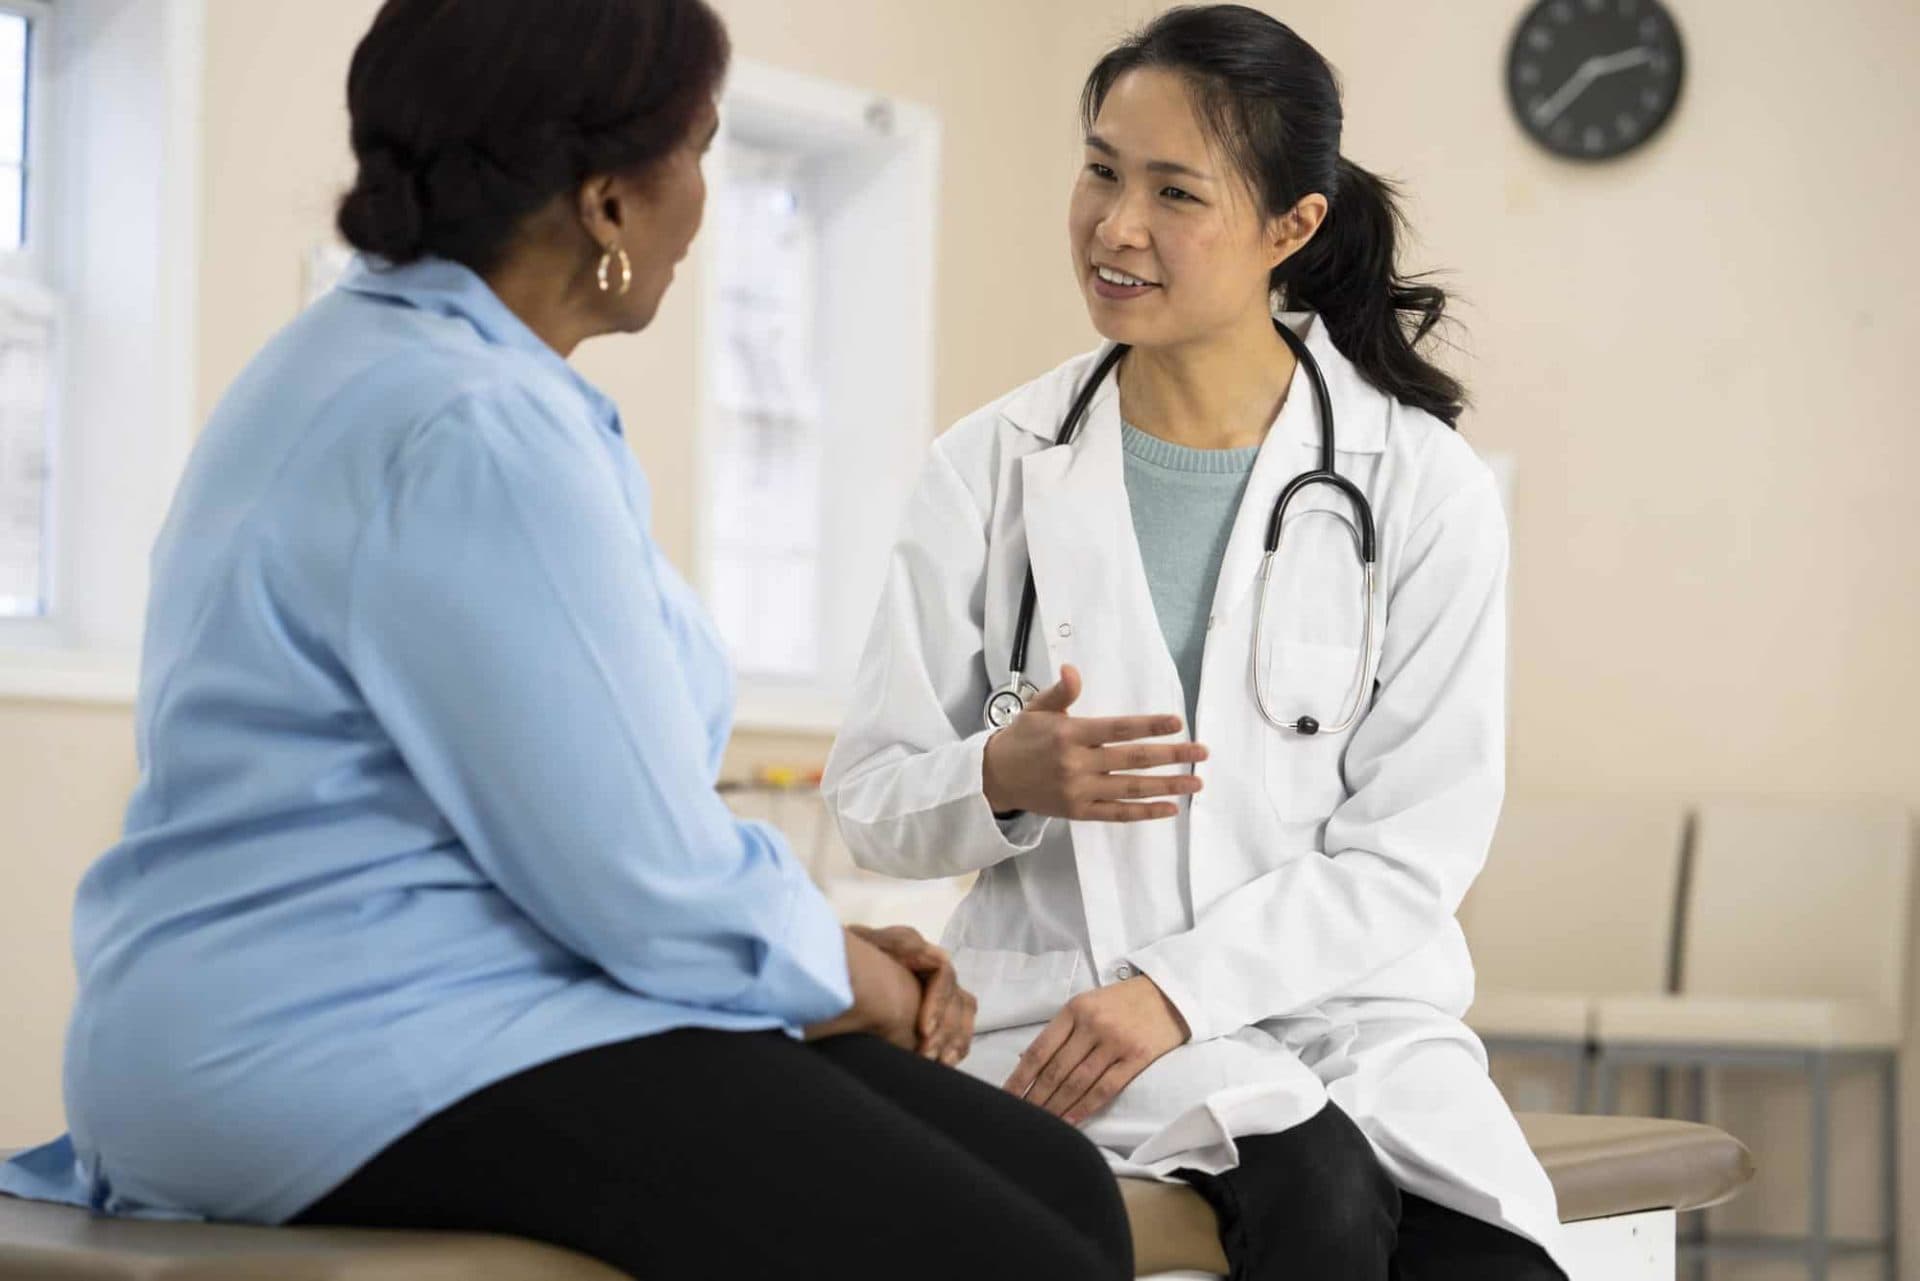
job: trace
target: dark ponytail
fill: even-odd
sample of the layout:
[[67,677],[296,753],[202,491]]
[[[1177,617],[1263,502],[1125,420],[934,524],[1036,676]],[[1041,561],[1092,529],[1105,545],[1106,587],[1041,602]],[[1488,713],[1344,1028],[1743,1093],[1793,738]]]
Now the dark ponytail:
[[1082,116],[1090,129],[1113,85],[1126,73],[1151,67],[1176,72],[1187,80],[1203,125],[1238,166],[1268,217],[1283,213],[1315,191],[1327,197],[1330,212],[1312,240],[1274,272],[1271,284],[1287,308],[1318,312],[1336,346],[1376,388],[1455,426],[1466,400],[1461,384],[1417,350],[1444,317],[1447,299],[1440,287],[1398,274],[1397,253],[1403,222],[1392,185],[1339,155],[1343,118],[1337,77],[1323,57],[1286,25],[1245,5],[1226,4],[1172,8],[1108,53],[1091,72],[1082,95]]
[[386,0],[354,55],[347,94],[359,178],[338,206],[337,227],[351,246],[398,264],[437,254],[483,273],[492,270],[529,215],[596,174],[642,174],[687,138],[701,109],[718,89],[730,56],[725,26],[703,0],[407,0]]
[[1343,158],[1338,163],[1328,216],[1313,239],[1275,272],[1274,286],[1282,291],[1289,307],[1317,312],[1324,318],[1335,345],[1380,389],[1455,426],[1464,404],[1462,384],[1421,356],[1417,349],[1443,317],[1447,299],[1441,288],[1402,277],[1396,270],[1396,249],[1404,223],[1391,183]]

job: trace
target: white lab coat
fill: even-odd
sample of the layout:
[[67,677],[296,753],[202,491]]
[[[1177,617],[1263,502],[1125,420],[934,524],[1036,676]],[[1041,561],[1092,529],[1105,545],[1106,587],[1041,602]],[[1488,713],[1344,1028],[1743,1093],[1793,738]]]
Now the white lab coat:
[[[1106,379],[1073,446],[1051,444],[1070,401],[1099,353],[1079,357],[964,419],[935,443],[907,517],[824,788],[844,840],[862,867],[913,879],[980,873],[945,934],[963,983],[979,996],[979,1034],[964,1069],[998,1085],[1042,1026],[1075,994],[1145,971],[1187,1019],[1193,1039],[1151,1066],[1085,1131],[1121,1173],[1165,1178],[1181,1167],[1217,1172],[1237,1163],[1235,1137],[1284,1131],[1334,1100],[1360,1125],[1401,1187],[1558,1249],[1554,1192],[1487,1074],[1483,1047],[1460,1020],[1473,996],[1473,969],[1454,913],[1483,862],[1503,795],[1506,527],[1492,474],[1454,431],[1370,387],[1310,315],[1287,315],[1324,369],[1338,426],[1338,468],[1370,497],[1380,532],[1375,625],[1381,644],[1366,711],[1348,732],[1305,737],[1275,729],[1257,711],[1252,684],[1253,615],[1266,526],[1279,489],[1318,460],[1318,416],[1304,369],[1262,446],[1231,534],[1213,602],[1195,719],[1206,789],[1174,820],[1125,825],[1024,818],[1000,824],[982,795],[983,701],[1005,679],[1029,549],[1040,601],[1026,677],[1043,689],[1071,662],[1085,678],[1077,716],[1179,712],[1184,694],[1155,613],[1130,519],[1114,379]],[[1290,509],[1269,602],[1264,656],[1275,713],[1337,722],[1360,656],[1361,577],[1341,498],[1314,485]]]

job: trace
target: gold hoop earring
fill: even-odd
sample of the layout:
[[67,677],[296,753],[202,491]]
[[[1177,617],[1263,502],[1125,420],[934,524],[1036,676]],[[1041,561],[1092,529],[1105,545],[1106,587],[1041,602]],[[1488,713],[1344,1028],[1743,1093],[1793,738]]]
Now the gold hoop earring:
[[[632,268],[630,259],[623,247],[616,244],[607,248],[598,265],[597,277],[598,287],[602,293],[613,293],[617,296],[624,296],[629,292],[632,282]],[[621,277],[616,291],[611,280],[612,269],[617,258]]]

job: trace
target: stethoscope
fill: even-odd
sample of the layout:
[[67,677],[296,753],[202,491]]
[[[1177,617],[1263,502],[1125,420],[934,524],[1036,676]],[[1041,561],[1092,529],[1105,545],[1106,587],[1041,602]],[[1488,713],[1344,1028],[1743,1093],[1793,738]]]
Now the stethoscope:
[[[1274,327],[1307,372],[1313,386],[1320,430],[1320,466],[1295,476],[1279,494],[1267,527],[1254,624],[1252,672],[1257,705],[1264,718],[1275,727],[1305,736],[1346,731],[1359,715],[1376,649],[1373,614],[1376,555],[1375,523],[1371,506],[1357,485],[1338,474],[1335,468],[1335,431],[1331,400],[1322,371],[1303,340],[1277,318]],[[1327,727],[1308,714],[1285,720],[1271,709],[1265,681],[1262,640],[1268,588],[1288,506],[1297,494],[1314,485],[1330,485],[1348,498],[1357,520],[1347,524],[1363,569],[1362,643],[1361,659],[1345,709],[1338,723]],[[1024,676],[1037,601],[1037,588],[1030,556],[1009,664],[1009,681],[989,694],[982,717],[987,730],[1004,729],[1039,691]],[[1106,353],[1078,393],[1056,437],[1055,446],[1071,444],[1097,389],[1131,348],[1118,343]]]

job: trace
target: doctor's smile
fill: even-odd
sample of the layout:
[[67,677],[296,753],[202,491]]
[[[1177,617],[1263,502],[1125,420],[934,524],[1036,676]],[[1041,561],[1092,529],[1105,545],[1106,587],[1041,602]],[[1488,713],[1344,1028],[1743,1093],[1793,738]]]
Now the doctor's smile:
[[1109,267],[1096,266],[1093,271],[1094,290],[1104,299],[1122,301],[1140,296],[1151,290],[1159,287],[1158,282],[1139,278]]

